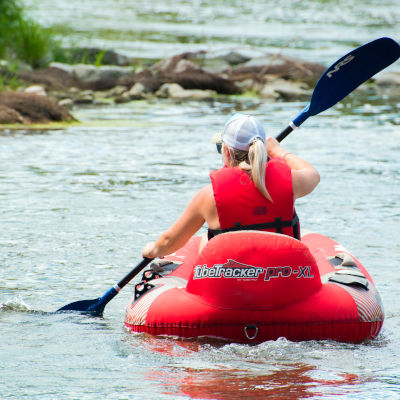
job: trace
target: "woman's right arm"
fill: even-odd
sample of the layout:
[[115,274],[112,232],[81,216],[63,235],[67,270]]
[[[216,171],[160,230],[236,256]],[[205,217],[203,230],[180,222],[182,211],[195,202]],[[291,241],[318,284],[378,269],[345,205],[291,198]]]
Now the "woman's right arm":
[[295,199],[305,196],[313,191],[320,181],[320,176],[317,170],[309,163],[303,159],[291,153],[286,151],[282,148],[277,140],[269,136],[266,141],[266,146],[269,157],[279,157],[284,158],[287,164],[292,169],[292,180],[294,196]]

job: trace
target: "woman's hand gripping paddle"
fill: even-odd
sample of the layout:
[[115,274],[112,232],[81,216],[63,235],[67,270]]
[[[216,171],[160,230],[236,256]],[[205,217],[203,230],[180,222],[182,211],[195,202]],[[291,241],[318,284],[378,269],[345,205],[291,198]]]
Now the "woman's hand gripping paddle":
[[375,40],[355,49],[338,60],[324,72],[315,86],[310,103],[276,138],[279,143],[290,133],[304,122],[309,117],[318,114],[334,105],[345,97],[364,82],[397,60],[400,56],[400,45],[391,38],[384,37]]
[[108,302],[112,300],[126,284],[127,284],[149,264],[153,259],[144,258],[141,262],[124,277],[120,282],[112,287],[101,297],[95,299],[89,300],[83,300],[74,302],[67,305],[57,310],[57,312],[72,312],[85,313],[94,316],[102,316],[104,309]]

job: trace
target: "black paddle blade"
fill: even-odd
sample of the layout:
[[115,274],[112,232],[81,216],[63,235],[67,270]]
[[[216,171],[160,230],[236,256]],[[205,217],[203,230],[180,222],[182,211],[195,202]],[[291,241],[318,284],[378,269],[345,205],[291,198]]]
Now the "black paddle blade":
[[[400,45],[392,39],[387,37],[382,37],[357,48],[341,58],[328,68],[321,77],[317,83],[313,93],[308,111],[309,115],[315,115],[331,107],[341,100],[363,83],[374,76],[377,73],[395,62],[400,56]],[[298,126],[294,120],[295,125]]]
[[104,308],[104,306],[100,309],[95,305],[100,304],[101,298],[95,298],[97,299],[88,300],[84,300],[73,302],[64,306],[56,311],[57,312],[74,312],[88,314],[95,316],[101,316],[103,312]]
[[400,56],[400,45],[391,38],[383,37],[361,46],[342,57],[329,67],[320,78],[315,87],[309,104],[276,138],[279,143],[291,132],[311,116],[316,115],[331,107],[340,101],[360,85],[397,60]]
[[142,269],[152,261],[152,259],[145,258],[133,269],[117,284],[110,288],[103,296],[96,299],[88,300],[77,301],[69,304],[57,310],[57,312],[75,312],[83,314],[88,314],[92,316],[102,316],[104,309],[108,302],[112,300],[126,284],[130,282]]
[[117,285],[115,287],[111,287],[103,296],[96,299],[88,300],[77,301],[69,304],[56,311],[58,312],[78,312],[84,314],[88,314],[92,316],[102,316],[105,307],[108,302],[118,294],[119,288]]

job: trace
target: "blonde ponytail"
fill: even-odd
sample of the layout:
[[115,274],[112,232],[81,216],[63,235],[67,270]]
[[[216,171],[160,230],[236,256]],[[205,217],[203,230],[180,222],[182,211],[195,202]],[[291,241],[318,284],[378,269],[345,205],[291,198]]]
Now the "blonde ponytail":
[[272,199],[267,190],[265,184],[266,164],[267,160],[267,156],[265,146],[261,140],[257,139],[250,145],[249,152],[249,158],[251,169],[251,174],[253,181],[256,186],[265,197],[272,202]]
[[268,200],[273,201],[265,185],[265,180],[267,157],[266,149],[264,144],[260,139],[255,139],[251,145],[248,152],[239,150],[229,147],[230,159],[230,166],[234,167],[237,166],[248,173],[251,177],[255,185],[258,189]]

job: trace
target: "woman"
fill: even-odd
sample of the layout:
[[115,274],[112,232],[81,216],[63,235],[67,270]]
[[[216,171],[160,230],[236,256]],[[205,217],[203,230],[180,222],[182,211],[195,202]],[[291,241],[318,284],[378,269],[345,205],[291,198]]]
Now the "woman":
[[[175,223],[154,242],[150,242],[143,248],[142,255],[148,258],[162,257],[181,248],[206,222],[209,228],[208,240],[219,233],[242,229],[255,229],[283,233],[300,239],[297,217],[294,208],[295,200],[308,194],[318,185],[320,178],[316,169],[306,161],[284,150],[274,138],[268,137],[259,121],[250,115],[235,114],[225,125],[221,138],[222,144],[222,158],[224,167],[219,170],[211,172],[211,183],[198,191],[191,200],[183,213]],[[207,242],[206,237],[200,246],[199,252]],[[267,153],[270,159],[267,163]]]

